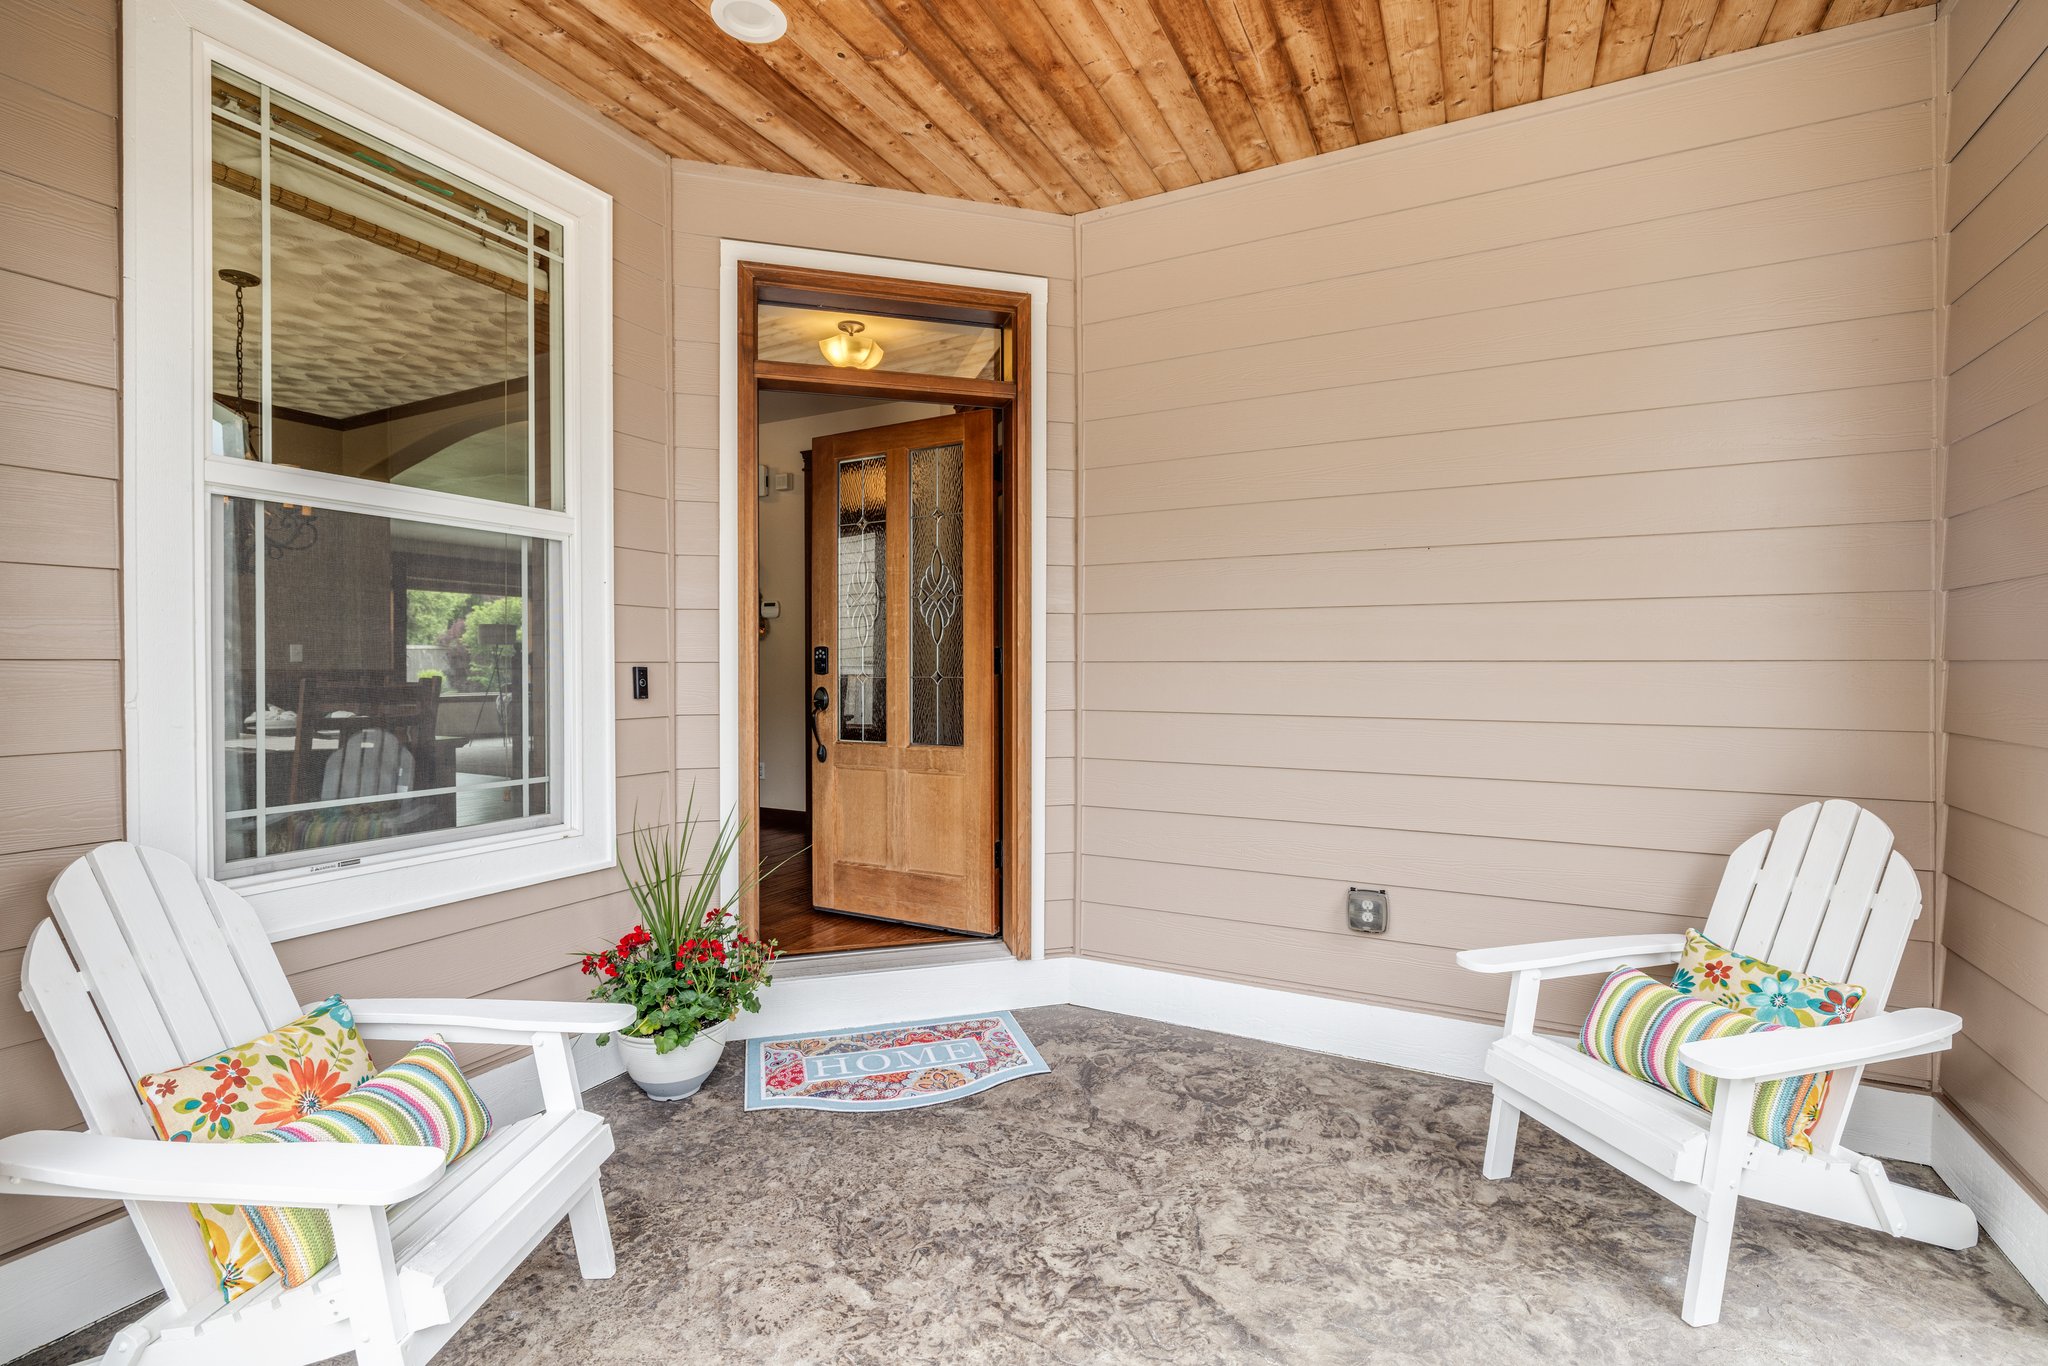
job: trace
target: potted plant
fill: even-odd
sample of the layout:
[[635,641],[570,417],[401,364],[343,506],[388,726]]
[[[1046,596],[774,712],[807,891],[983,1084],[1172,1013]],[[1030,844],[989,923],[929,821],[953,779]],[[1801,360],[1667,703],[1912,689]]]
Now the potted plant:
[[[613,945],[581,956],[581,971],[595,979],[590,999],[628,1004],[636,1011],[636,1021],[618,1034],[628,1073],[650,1098],[677,1101],[695,1093],[720,1059],[729,1022],[742,1011],[759,1011],[759,989],[768,984],[777,946],[745,935],[728,907],[716,905],[721,878],[734,853],[744,824],[732,816],[722,822],[701,867],[691,875],[686,860],[699,822],[691,805],[673,834],[637,827],[633,836],[634,867],[625,875],[640,920]],[[734,893],[735,903],[761,881],[759,870]]]

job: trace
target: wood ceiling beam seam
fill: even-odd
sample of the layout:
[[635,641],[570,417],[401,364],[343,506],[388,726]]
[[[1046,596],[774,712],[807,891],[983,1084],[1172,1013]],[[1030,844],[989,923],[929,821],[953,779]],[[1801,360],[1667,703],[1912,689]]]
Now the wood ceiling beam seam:
[[1208,181],[1234,175],[1239,168],[1148,0],[1085,0],[1128,61],[1166,126],[1172,130],[1200,181]]
[[[581,5],[567,0],[495,0],[491,8],[505,12],[537,41],[562,47],[585,49],[670,104],[685,122],[702,131],[697,141],[711,140],[720,150],[723,163],[798,175],[811,174],[804,164],[761,135],[758,131],[631,43],[625,35],[601,22]],[[486,0],[470,0],[471,4],[490,3]]]
[[1398,95],[1395,89],[1378,0],[1327,0],[1354,129],[1362,142],[1398,135],[1402,131]]
[[1777,0],[1764,31],[1762,42],[1767,44],[1818,31],[1826,16],[1830,0]]
[[[578,5],[649,57],[734,114],[818,178],[914,191],[916,186],[850,132],[820,112],[750,52],[709,51],[685,31],[697,10],[679,4],[659,12],[637,0],[577,0]],[[745,46],[712,29],[717,37],[742,50]]]
[[1120,125],[1138,146],[1160,183],[1167,188],[1181,188],[1209,178],[1197,167],[1160,103],[1156,100],[1094,0],[1039,0],[1039,6],[1078,64],[1083,77],[1097,88]]
[[1542,90],[1542,98],[1550,98],[1588,88],[1593,84],[1605,12],[1604,0],[1550,0]]
[[[725,141],[682,117],[675,106],[647,87],[635,73],[624,70],[585,43],[574,41],[559,28],[509,0],[422,0],[428,8],[485,41],[539,75],[576,94],[598,110],[672,154],[724,165],[753,166],[755,162]],[[612,106],[625,110],[625,119],[609,113]],[[658,134],[643,131],[650,123]]]
[[1659,0],[1607,0],[1593,80],[1595,87],[1642,74],[1654,32]]
[[1275,153],[1282,163],[1299,160],[1317,153],[1317,142],[1285,58],[1279,48],[1278,35],[1262,0],[1209,0],[1208,7],[1214,14],[1216,31]]
[[1264,129],[1225,46],[1206,0],[1152,0],[1155,13],[1200,98],[1241,172],[1276,165],[1281,160]]
[[[960,149],[1002,192],[1027,208],[1056,212],[1073,210],[1058,200],[1010,146],[918,57],[901,34],[875,14],[863,0],[794,0],[789,10],[792,33],[801,33],[806,42],[829,48],[848,66],[861,65],[884,82],[931,125],[935,132]],[[1078,194],[1078,185],[1061,184],[1062,190]]]
[[1541,97],[1546,48],[1548,6],[1545,0],[1493,0],[1492,103],[1495,109],[1512,108]]
[[1665,0],[1658,15],[1645,66],[1645,71],[1657,71],[1698,61],[1703,55],[1719,0]]
[[1130,198],[1146,197],[1170,187],[1158,167],[1163,163],[1179,167],[1172,175],[1182,186],[1194,181],[1175,140],[1148,152],[1121,119],[1075,55],[1074,48],[1039,4],[990,5],[982,13],[994,16],[995,26],[1026,71],[1037,75],[1042,88],[1081,137],[1102,157]]
[[1337,23],[1326,0],[1271,0],[1271,12],[1282,50],[1290,67],[1318,149],[1325,152],[1359,144],[1367,138],[1359,129],[1350,96],[1345,66],[1338,54]]
[[[924,193],[989,200],[1001,197],[999,188],[937,129],[903,106],[886,84],[860,64],[842,60],[829,46],[820,53],[797,32],[799,15],[791,15],[791,41],[746,48],[837,123],[850,131],[866,127],[876,129],[877,151]],[[715,32],[709,17],[710,0],[694,0],[702,31]],[[728,44],[737,42],[720,33],[718,37]],[[670,0],[672,4],[691,4],[693,0]]]
[[1703,57],[1713,57],[1746,50],[1760,43],[1776,0],[1721,0],[1710,25],[1708,39],[1702,53]]
[[1392,75],[1399,101],[1403,132],[1440,125],[1445,121],[1443,75],[1440,49],[1438,9],[1435,0],[1380,0]]
[[874,0],[878,15],[909,56],[926,69],[932,79],[952,89],[983,127],[998,135],[1060,208],[1070,214],[1125,198],[1110,172],[1091,156],[1086,166],[1067,164],[1053,146],[979,69],[970,56],[919,0]]
[[1443,73],[1446,121],[1457,121],[1492,111],[1493,0],[1439,0],[1439,36]]

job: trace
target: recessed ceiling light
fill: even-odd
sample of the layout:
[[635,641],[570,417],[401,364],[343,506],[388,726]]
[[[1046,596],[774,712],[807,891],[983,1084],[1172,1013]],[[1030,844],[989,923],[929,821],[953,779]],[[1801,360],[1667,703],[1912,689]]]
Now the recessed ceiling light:
[[720,29],[739,40],[753,44],[766,44],[781,38],[787,30],[788,22],[785,12],[774,0],[713,0],[710,11],[713,21]]

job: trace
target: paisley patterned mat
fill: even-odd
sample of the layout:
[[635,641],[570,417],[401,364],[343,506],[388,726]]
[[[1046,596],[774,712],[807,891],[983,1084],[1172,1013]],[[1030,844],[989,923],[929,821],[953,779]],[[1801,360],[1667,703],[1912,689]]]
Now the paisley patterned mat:
[[845,1111],[889,1111],[943,1103],[979,1092],[1014,1078],[1046,1073],[1050,1070],[1010,1012],[996,1012],[786,1038],[762,1037],[747,1040],[746,1110],[793,1108]]

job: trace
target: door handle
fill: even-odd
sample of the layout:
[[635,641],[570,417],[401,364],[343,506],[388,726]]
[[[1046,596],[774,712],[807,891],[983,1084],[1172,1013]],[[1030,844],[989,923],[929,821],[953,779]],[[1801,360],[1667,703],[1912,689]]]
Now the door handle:
[[807,723],[811,740],[815,746],[815,757],[818,763],[826,763],[828,755],[827,749],[819,734],[816,723],[817,716],[829,707],[829,695],[824,687],[820,686],[812,693],[810,709],[807,715]]

